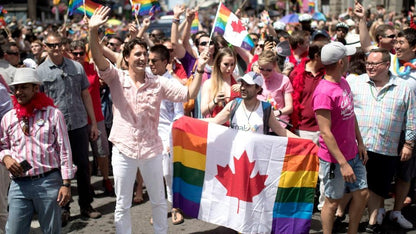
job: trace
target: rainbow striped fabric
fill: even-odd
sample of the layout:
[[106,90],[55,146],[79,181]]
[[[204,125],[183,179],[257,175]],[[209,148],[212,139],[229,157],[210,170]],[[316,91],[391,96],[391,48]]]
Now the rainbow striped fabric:
[[89,17],[91,17],[96,9],[102,6],[102,5],[91,0],[84,0],[85,4],[84,6],[84,4],[78,7],[75,12],[82,14],[84,14],[84,12]]
[[239,131],[203,121],[187,117],[183,117],[174,122],[172,133],[173,137],[174,167],[173,192],[173,207],[182,209],[186,215],[219,225],[228,227],[242,233],[309,233],[314,201],[314,192],[318,175],[318,167],[317,146],[309,140],[270,136]]
[[75,13],[77,8],[83,5],[83,0],[70,0],[69,2],[68,9],[68,13],[70,16],[74,13]]
[[245,27],[235,14],[232,13],[225,5],[220,2],[214,24],[214,31],[220,33],[218,34],[223,35],[224,39],[231,44],[235,46],[241,47],[247,50],[251,50],[254,46],[254,42],[249,35]]
[[[140,4],[140,8],[138,14],[139,15],[148,15],[156,13],[154,12],[158,12],[161,10],[160,5],[161,4],[157,1],[159,0],[131,0],[131,3],[133,7],[137,4]],[[134,13],[134,7],[132,9],[133,15]]]
[[105,35],[114,35],[115,33],[115,31],[113,29],[109,28],[108,27],[105,31]]
[[194,34],[198,32],[199,30],[199,26],[200,22],[199,21],[199,17],[198,12],[195,12],[195,15],[191,25],[191,34]]

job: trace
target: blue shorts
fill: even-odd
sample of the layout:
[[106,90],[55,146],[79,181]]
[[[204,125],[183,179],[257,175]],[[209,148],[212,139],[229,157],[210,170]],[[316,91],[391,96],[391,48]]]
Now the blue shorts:
[[367,182],[366,169],[361,160],[358,154],[354,159],[349,160],[348,162],[352,168],[356,177],[356,181],[353,183],[345,182],[343,177],[341,173],[339,164],[335,163],[333,167],[333,176],[330,176],[331,167],[331,163],[320,159],[320,173],[324,175],[322,183],[323,183],[325,191],[325,196],[331,199],[341,199],[346,192],[353,192],[359,190],[368,188]]

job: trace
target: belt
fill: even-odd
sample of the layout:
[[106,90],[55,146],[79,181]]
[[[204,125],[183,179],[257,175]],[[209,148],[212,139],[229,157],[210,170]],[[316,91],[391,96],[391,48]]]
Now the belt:
[[55,168],[51,170],[41,174],[32,176],[16,177],[12,177],[13,180],[18,181],[37,180],[35,179],[38,179],[43,178],[51,174],[52,173],[57,172],[60,170],[57,168]]

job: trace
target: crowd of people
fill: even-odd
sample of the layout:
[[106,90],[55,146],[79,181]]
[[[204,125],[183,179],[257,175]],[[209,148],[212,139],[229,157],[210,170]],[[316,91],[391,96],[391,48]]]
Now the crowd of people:
[[[401,214],[402,207],[415,201],[416,160],[415,155],[416,121],[416,27],[411,14],[404,18],[389,14],[380,5],[375,12],[356,1],[354,7],[341,17],[317,21],[309,14],[300,14],[298,23],[285,24],[263,10],[257,17],[238,9],[236,14],[244,23],[254,44],[250,51],[230,44],[220,35],[211,33],[212,24],[203,20],[197,33],[191,33],[191,26],[198,9],[174,6],[170,36],[158,29],[147,32],[152,23],[151,17],[121,25],[114,34],[105,33],[111,9],[107,7],[98,8],[90,19],[86,17],[69,28],[50,25],[40,29],[32,24],[14,21],[0,30],[0,144],[0,233],[29,233],[31,220],[36,212],[43,233],[58,233],[70,219],[71,180],[76,179],[81,215],[93,219],[100,218],[102,214],[91,206],[95,194],[90,182],[91,174],[102,174],[104,194],[116,197],[114,218],[116,233],[132,233],[130,210],[132,203],[142,203],[145,185],[152,207],[152,223],[155,233],[167,233],[168,201],[172,202],[172,176],[173,172],[171,128],[174,121],[185,115],[224,125],[237,130],[265,134],[309,139],[319,146],[318,156],[320,160],[318,209],[321,213],[323,233],[330,233],[338,228],[349,210],[349,233],[356,233],[365,209],[369,214],[366,232],[381,233],[385,214],[402,229],[412,229],[414,225]],[[185,221],[178,207],[171,207],[172,223],[176,225]],[[393,210],[386,212],[384,202],[393,192],[395,200]],[[89,162],[89,150],[93,153],[94,163]]]

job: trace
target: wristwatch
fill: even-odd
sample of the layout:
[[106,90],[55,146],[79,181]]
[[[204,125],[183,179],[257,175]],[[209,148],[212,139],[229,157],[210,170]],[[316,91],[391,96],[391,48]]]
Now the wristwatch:
[[70,183],[64,183],[61,185],[68,188],[72,185]]
[[408,147],[414,148],[415,144],[415,141],[405,141],[405,143],[403,144],[410,146]]

